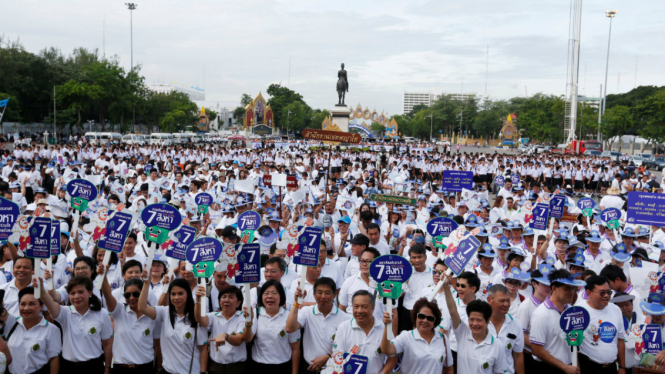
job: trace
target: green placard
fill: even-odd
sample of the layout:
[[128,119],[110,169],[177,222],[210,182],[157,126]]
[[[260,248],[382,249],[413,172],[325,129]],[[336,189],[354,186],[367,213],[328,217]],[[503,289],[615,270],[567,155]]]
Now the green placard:
[[591,208],[584,208],[582,212],[584,217],[591,217],[593,214],[593,209]]
[[374,201],[381,202],[396,204],[411,205],[416,205],[417,201],[418,200],[407,197],[392,195],[374,194],[369,195],[369,199]]
[[620,226],[620,224],[619,220],[612,220],[608,222],[607,223],[608,228],[613,229],[618,229]]
[[212,275],[214,271],[214,265],[215,263],[211,261],[212,262],[199,262],[193,265],[193,272],[195,277],[200,278],[210,278]]

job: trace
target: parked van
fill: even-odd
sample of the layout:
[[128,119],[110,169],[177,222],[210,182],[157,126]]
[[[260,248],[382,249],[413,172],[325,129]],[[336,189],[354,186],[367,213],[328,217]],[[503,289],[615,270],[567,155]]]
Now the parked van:
[[143,135],[133,134],[127,134],[122,137],[122,143],[126,144],[135,145],[145,145],[145,143]]
[[150,139],[150,145],[155,145],[162,146],[160,145],[169,146],[173,145],[174,141],[173,140],[174,138],[172,134],[164,133],[152,133]]
[[188,137],[186,134],[182,133],[175,133],[174,135],[173,133],[174,143],[175,144],[186,144],[188,141]]
[[84,135],[89,145],[100,145],[100,133],[94,132],[88,132]]

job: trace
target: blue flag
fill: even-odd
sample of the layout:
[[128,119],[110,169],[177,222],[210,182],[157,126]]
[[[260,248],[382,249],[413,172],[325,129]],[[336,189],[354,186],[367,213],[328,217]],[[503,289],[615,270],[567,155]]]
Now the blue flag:
[[8,105],[9,97],[8,99],[2,100],[0,100],[0,107],[6,107]]

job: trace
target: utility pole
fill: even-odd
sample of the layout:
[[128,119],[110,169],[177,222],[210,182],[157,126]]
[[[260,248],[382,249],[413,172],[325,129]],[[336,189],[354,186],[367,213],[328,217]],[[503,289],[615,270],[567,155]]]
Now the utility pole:
[[289,126],[290,114],[293,113],[289,110],[287,114],[287,139],[289,135]]
[[[131,68],[130,73],[133,73],[133,10],[135,10],[138,4],[132,3],[125,3],[130,11],[130,43],[131,47],[130,54],[130,63]],[[133,132],[136,133],[135,112],[135,104],[133,101],[132,106],[132,118]]]
[[609,31],[608,36],[608,44],[606,62],[606,70],[605,79],[604,92],[602,106],[602,111],[604,115],[604,113],[606,108],[607,86],[608,75],[609,59],[610,48],[612,23],[613,19],[617,13],[616,9],[610,11],[606,11],[606,17],[610,19]]
[[56,117],[56,87],[55,85],[53,89],[54,101],[54,134],[53,132],[54,139],[57,139],[56,132],[57,132]]
[[433,114],[431,114],[427,117],[430,117],[431,121],[430,132],[430,142],[432,141],[433,123]]
[[[602,113],[602,109],[600,101],[599,101],[598,114],[598,126],[597,137],[597,141],[601,142],[601,123]],[[603,90],[603,86],[604,85],[600,84],[600,93],[599,100],[601,100],[602,100]]]

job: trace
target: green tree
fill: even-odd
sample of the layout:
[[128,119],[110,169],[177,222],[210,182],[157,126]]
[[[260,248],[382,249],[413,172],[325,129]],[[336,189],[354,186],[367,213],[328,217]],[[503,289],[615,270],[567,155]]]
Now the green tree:
[[64,84],[56,87],[56,100],[61,103],[61,106],[74,110],[76,117],[75,123],[77,128],[82,132],[82,112],[87,111],[93,106],[95,100],[96,100],[101,96],[102,88],[98,85],[71,80]]
[[241,122],[244,117],[246,112],[245,107],[253,101],[253,100],[248,94],[244,93],[243,93],[240,101],[241,105],[237,107],[233,110],[233,116],[236,121]]
[[322,124],[325,119],[330,115],[328,111],[324,109],[324,110],[317,109],[312,112],[312,118],[311,127],[309,128],[318,129],[322,129]]
[[286,111],[283,109],[290,105],[297,102],[303,104],[309,108],[303,99],[302,95],[299,94],[286,87],[276,84],[271,84],[266,91],[271,97],[268,101],[274,113],[274,123],[277,128],[286,129],[287,125],[287,116],[288,110]]
[[517,112],[517,122],[518,128],[522,131],[521,136],[529,138],[533,141],[540,142],[544,141],[559,142],[563,140],[563,124],[565,104],[563,97],[559,97],[552,95],[544,95],[539,93],[525,100]]
[[22,119],[20,106],[16,97],[12,95],[5,93],[0,92],[0,101],[7,99],[9,99],[6,107],[0,108],[0,112],[4,112],[0,122],[21,122]]
[[[287,129],[287,124],[288,124],[288,133],[297,133],[306,128],[312,128],[313,112],[309,106],[303,102],[299,101],[295,101],[282,108],[281,114],[284,121],[284,129]],[[287,114],[290,110],[291,114]]]
[[602,118],[601,125],[602,134],[605,139],[611,140],[610,149],[616,141],[619,141],[621,136],[625,134],[627,130],[633,127],[633,116],[629,107],[621,105],[618,105],[606,110]]
[[635,121],[635,125],[639,128],[638,135],[650,140],[660,143],[665,142],[665,89],[661,89],[645,99],[637,103],[632,110],[632,114]]

